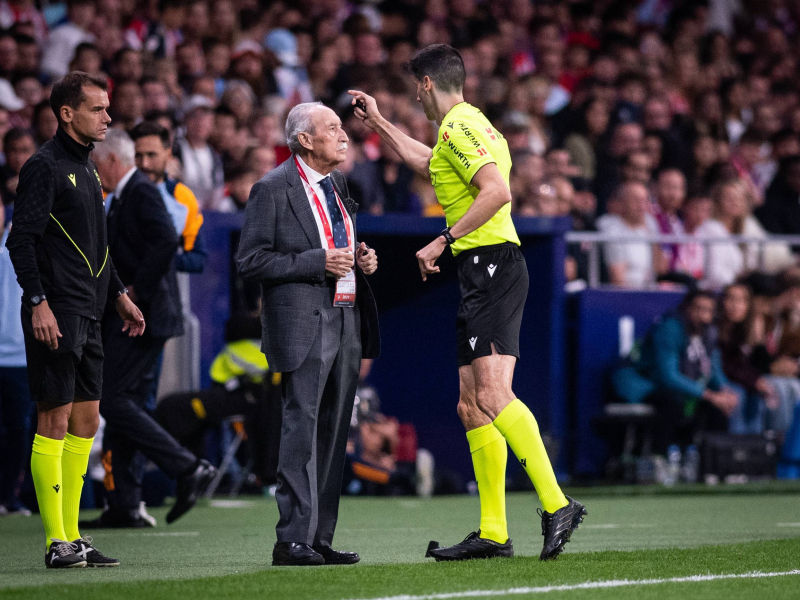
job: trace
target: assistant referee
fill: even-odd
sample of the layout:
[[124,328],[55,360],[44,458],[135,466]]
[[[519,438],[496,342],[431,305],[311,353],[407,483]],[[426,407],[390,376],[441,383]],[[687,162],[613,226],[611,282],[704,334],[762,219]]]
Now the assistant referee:
[[356,116],[383,138],[415,172],[430,177],[438,199],[445,211],[448,228],[416,254],[423,280],[440,269],[434,264],[448,245],[456,257],[461,294],[456,323],[457,329],[460,396],[457,411],[466,429],[479,491],[481,510],[480,528],[457,545],[441,548],[432,541],[427,554],[438,561],[513,556],[513,545],[508,535],[505,507],[505,478],[508,443],[533,482],[542,505],[542,530],[545,538],[540,560],[556,559],[587,511],[583,505],[562,494],[545,450],[535,417],[512,391],[513,372],[519,355],[519,337],[523,310],[528,290],[528,272],[511,216],[511,197],[509,186],[511,160],[506,140],[477,108],[463,101],[465,70],[461,54],[449,45],[435,44],[420,50],[407,65],[416,82],[417,97],[428,119],[439,124],[437,145],[432,149],[405,135],[380,115],[375,99],[360,91],[351,91]]
[[31,396],[37,404],[38,426],[33,444],[31,470],[46,537],[45,565],[49,568],[116,566],[119,562],[100,553],[78,532],[78,511],[90,451],[99,422],[99,401],[101,396],[103,357],[100,322],[108,299],[115,303],[129,336],[141,335],[145,327],[144,317],[128,296],[109,257],[103,200],[99,176],[89,157],[95,142],[105,139],[109,122],[106,80],[75,71],[54,84],[49,101],[59,123],[55,137],[44,144],[22,167],[18,185],[13,227],[6,243],[23,294],[21,311]]

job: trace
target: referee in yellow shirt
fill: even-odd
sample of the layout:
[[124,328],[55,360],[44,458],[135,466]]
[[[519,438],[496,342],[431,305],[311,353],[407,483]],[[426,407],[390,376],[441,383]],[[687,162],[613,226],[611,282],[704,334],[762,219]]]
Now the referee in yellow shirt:
[[540,498],[544,546],[539,559],[556,559],[587,512],[584,506],[562,493],[545,450],[536,421],[529,409],[512,391],[513,372],[519,355],[519,333],[528,287],[528,272],[512,220],[509,181],[511,161],[507,142],[479,110],[462,99],[466,72],[460,52],[447,45],[437,44],[421,49],[408,65],[417,85],[417,100],[422,104],[427,118],[439,124],[437,145],[432,149],[406,135],[381,116],[374,98],[360,91],[350,91],[356,116],[383,138],[412,170],[430,176],[438,199],[444,209],[448,228],[416,254],[423,280],[440,269],[434,264],[449,244],[456,259],[462,300],[457,312],[457,329],[460,394],[457,411],[466,429],[479,491],[481,509],[480,528],[457,545],[442,548],[432,541],[427,554],[438,561],[513,556],[513,544],[508,535],[505,507],[505,478],[508,443],[532,481]]

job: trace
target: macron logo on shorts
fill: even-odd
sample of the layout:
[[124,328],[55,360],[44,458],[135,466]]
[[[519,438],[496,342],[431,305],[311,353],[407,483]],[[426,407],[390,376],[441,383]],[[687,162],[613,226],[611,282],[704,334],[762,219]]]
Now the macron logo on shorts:
[[493,275],[498,265],[490,264],[487,268],[491,278]]
[[469,339],[469,342],[473,351],[474,351],[477,339],[477,337],[473,337]]

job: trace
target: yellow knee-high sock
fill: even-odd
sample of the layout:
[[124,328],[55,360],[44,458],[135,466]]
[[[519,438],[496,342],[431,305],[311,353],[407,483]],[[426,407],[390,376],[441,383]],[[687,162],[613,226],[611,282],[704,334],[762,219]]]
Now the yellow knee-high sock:
[[31,462],[31,469],[38,503],[46,537],[46,550],[51,545],[51,539],[66,540],[63,524],[61,495],[62,487],[62,468],[61,463],[64,441],[47,438],[36,434],[33,442]]
[[507,458],[508,453],[505,441],[495,426],[490,423],[467,432],[479,494],[481,515],[480,524],[480,537],[504,544],[508,539],[505,499],[505,481]]
[[520,400],[516,399],[501,412],[494,421],[494,425],[504,437],[522,465],[535,487],[544,510],[551,513],[569,504],[558,484],[551,464],[542,441],[537,422],[528,407]]
[[78,527],[80,500],[88,465],[89,456],[94,438],[81,438],[67,433],[64,440],[64,447],[61,462],[63,477],[62,506],[64,529],[67,541],[74,541],[81,538]]

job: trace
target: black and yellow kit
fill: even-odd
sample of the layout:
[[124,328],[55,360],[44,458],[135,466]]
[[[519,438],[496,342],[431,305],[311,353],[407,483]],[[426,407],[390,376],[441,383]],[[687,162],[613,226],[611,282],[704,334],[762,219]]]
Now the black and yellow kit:
[[[60,128],[55,137],[44,144],[24,165],[20,174],[12,228],[8,237],[7,246],[23,295],[22,321],[26,337],[29,377],[33,399],[65,403],[79,393],[94,396],[84,400],[98,400],[102,374],[102,349],[99,325],[108,299],[114,300],[124,290],[108,252],[104,204],[99,175],[89,156],[94,145],[81,145]],[[31,306],[37,304],[43,294],[58,322],[61,335],[58,350],[53,351],[34,339],[31,324]],[[74,390],[76,381],[81,389]]]

